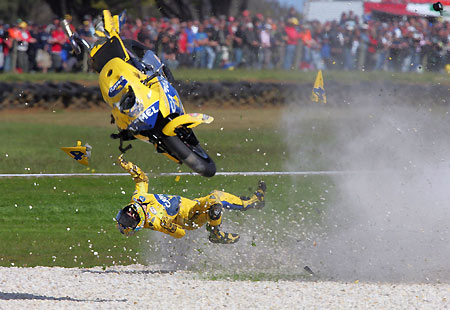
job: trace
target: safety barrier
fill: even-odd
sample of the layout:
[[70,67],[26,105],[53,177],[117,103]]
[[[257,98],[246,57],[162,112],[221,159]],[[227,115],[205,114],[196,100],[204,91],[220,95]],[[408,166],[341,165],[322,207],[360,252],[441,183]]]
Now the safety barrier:
[[[177,81],[174,86],[178,91],[184,104],[230,106],[251,106],[282,105],[290,103],[303,104],[310,104],[312,85],[304,83],[271,83],[242,81],[238,82],[185,82]],[[395,102],[404,102],[409,104],[428,105],[432,104],[445,105],[449,102],[448,93],[449,85],[431,84],[397,83],[390,81],[356,81],[352,83],[343,83],[330,81],[325,84],[328,104],[335,105],[359,104],[366,102],[383,103],[395,98]],[[88,108],[105,105],[98,86],[88,86],[75,82],[12,83],[0,82],[0,109],[28,108],[33,107],[48,109],[81,108]]]

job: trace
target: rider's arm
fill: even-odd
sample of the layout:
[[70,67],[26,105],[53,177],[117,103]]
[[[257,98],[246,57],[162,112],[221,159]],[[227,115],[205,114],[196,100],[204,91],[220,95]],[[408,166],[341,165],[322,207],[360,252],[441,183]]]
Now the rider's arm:
[[173,217],[168,216],[164,216],[160,219],[159,224],[160,228],[159,231],[169,235],[175,238],[182,238],[185,234],[186,233],[184,229],[179,225],[172,222],[173,218]]
[[121,154],[118,159],[118,162],[122,168],[129,172],[136,184],[136,185],[135,189],[136,193],[147,193],[148,189],[148,178],[146,174],[137,166],[131,162],[129,162],[123,159],[123,154]]
[[[155,230],[168,234],[175,238],[182,238],[185,234],[185,230],[178,224],[174,222],[178,215],[180,217],[180,208],[181,204],[179,196],[168,196],[171,198],[165,197],[166,200],[163,213],[154,214],[150,213],[149,221]],[[162,199],[161,195],[154,195],[159,197],[159,199]]]

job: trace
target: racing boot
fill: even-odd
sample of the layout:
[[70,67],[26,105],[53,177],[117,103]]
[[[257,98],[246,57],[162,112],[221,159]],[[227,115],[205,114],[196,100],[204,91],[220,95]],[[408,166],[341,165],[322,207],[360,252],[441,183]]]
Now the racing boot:
[[220,226],[222,214],[222,204],[213,204],[208,211],[208,216],[210,220],[206,227],[207,231],[210,233],[209,237],[209,241],[213,243],[230,244],[236,243],[239,239],[239,235],[237,234],[224,232],[220,230]]
[[264,197],[265,195],[266,189],[266,185],[264,181],[260,180],[258,183],[258,187],[254,194],[250,197],[240,197],[243,203],[243,210],[247,210],[251,208],[260,209],[262,209],[265,205]]
[[229,233],[221,231],[219,226],[212,226],[208,224],[207,224],[206,228],[210,233],[209,237],[209,241],[213,243],[228,244],[232,244],[238,242],[240,237],[239,234],[233,233]]

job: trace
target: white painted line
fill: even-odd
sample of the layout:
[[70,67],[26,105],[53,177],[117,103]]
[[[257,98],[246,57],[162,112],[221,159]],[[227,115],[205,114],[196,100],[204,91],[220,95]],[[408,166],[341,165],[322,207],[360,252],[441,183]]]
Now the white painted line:
[[[367,173],[372,173],[376,171],[305,171],[283,172],[272,172],[268,171],[266,172],[218,172],[214,175],[231,176],[235,175],[250,176],[258,176],[281,175],[342,175],[346,174]],[[82,177],[91,176],[130,176],[130,173],[61,173],[47,174],[41,173],[43,174],[0,174],[0,178],[19,177],[63,177],[84,176]],[[191,172],[180,172],[178,173],[149,173],[150,176],[184,176],[188,175],[193,176],[199,176],[198,174]]]

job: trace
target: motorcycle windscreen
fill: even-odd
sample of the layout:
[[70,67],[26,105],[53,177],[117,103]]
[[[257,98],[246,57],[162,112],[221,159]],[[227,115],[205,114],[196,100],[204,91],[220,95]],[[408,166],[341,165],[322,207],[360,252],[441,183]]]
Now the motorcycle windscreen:
[[155,73],[156,71],[161,65],[162,64],[160,60],[151,50],[147,50],[142,58],[142,62],[149,66],[152,69],[146,72],[147,75],[151,75]]

